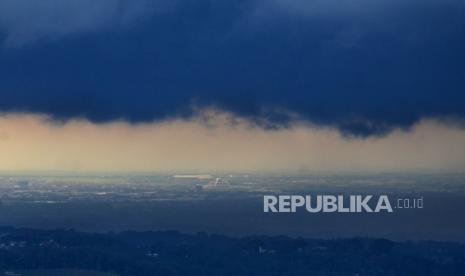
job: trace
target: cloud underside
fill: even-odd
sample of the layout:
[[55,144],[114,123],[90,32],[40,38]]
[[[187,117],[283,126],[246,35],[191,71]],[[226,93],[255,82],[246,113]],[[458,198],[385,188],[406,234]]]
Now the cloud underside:
[[359,136],[382,135],[398,128],[407,129],[424,118],[452,118],[461,122],[465,116],[465,4],[464,0],[426,1],[368,1],[356,0],[304,1],[300,0],[182,1],[59,1],[5,0],[0,3],[0,39],[4,42],[0,54],[0,111],[44,113],[61,122],[78,117],[101,123],[122,119],[135,123],[180,118],[191,118],[198,109],[213,108],[226,111],[247,119],[264,128],[278,128],[291,126],[295,120],[306,121],[316,125],[338,128],[343,134]]

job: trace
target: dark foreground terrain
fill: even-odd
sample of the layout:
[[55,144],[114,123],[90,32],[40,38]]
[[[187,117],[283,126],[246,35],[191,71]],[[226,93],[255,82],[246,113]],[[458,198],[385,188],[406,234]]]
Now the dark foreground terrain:
[[0,227],[0,275],[238,275],[421,275],[465,275],[465,245],[460,243],[438,242],[394,242],[383,239],[367,239],[363,238],[324,240],[303,239],[280,236],[275,237],[255,236],[236,238],[200,233],[196,235],[186,235],[174,231],[156,232],[130,232],[99,234],[79,232],[72,230],[37,230]]

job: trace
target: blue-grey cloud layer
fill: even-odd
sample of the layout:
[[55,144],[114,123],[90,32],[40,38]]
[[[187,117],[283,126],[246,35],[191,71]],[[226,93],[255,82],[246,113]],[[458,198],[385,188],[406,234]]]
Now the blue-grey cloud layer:
[[[50,6],[42,5],[39,10],[30,10],[25,3],[33,1],[21,0],[26,11],[6,0],[9,5],[9,13],[0,12],[0,26],[3,48],[0,52],[0,110],[47,113],[59,120],[82,116],[96,122],[124,119],[134,122],[140,122],[192,116],[192,107],[213,106],[249,118],[266,127],[286,126],[296,117],[318,125],[338,127],[345,134],[361,135],[382,134],[398,127],[408,128],[423,117],[452,117],[462,120],[465,116],[465,2],[461,0],[420,0],[394,1],[332,0],[325,1],[281,0],[262,1],[254,0],[223,1],[203,0],[178,1],[163,12],[156,12],[158,6],[139,0],[128,6],[126,1],[101,1],[97,8],[87,0],[86,5],[60,6],[53,0],[47,0]],[[25,15],[42,14],[51,13],[40,18]],[[93,14],[84,17],[91,6]],[[114,3],[121,3],[116,9]]]
[[167,0],[49,0],[33,1],[35,0],[2,0],[0,3],[0,29],[6,33],[7,37],[4,43],[6,46],[13,47],[23,46],[45,38],[51,40],[56,39],[71,34],[103,31],[114,28],[128,26],[146,17],[167,9],[171,6]]

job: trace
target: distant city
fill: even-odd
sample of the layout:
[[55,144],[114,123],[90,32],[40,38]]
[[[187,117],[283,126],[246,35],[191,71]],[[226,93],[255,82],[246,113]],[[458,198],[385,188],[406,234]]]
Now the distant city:
[[[146,231],[173,230],[189,233],[201,231],[239,237],[254,234],[301,236],[314,238],[365,237],[386,238],[396,240],[442,240],[465,241],[465,223],[462,218],[462,211],[465,207],[465,174],[412,173],[408,174],[383,173],[379,174],[318,174],[303,176],[236,174],[172,174],[168,175],[104,174],[81,175],[77,174],[3,175],[0,179],[0,225],[51,229],[60,228],[97,232],[136,230]],[[340,195],[355,194],[387,194],[390,198],[405,197],[424,197],[424,208],[398,210],[391,214],[310,214],[303,212],[292,214],[263,214],[263,195],[274,194],[321,194],[325,193]]]

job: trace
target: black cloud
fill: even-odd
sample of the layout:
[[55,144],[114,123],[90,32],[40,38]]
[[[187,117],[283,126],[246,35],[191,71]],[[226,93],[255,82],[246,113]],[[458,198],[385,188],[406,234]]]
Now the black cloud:
[[[100,32],[71,34],[50,41],[45,37],[32,44],[17,48],[4,47],[0,53],[0,110],[4,112],[35,112],[48,114],[59,121],[82,116],[96,122],[106,122],[122,118],[133,123],[162,120],[174,117],[187,118],[193,114],[193,107],[213,106],[248,118],[265,127],[287,126],[297,117],[317,125],[336,127],[345,134],[360,136],[384,134],[395,128],[407,129],[422,118],[465,117],[465,6],[463,1],[427,1],[413,0],[407,5],[365,10],[354,7],[350,12],[325,12],[285,10],[281,7],[261,7],[260,2],[252,0],[230,1],[197,0],[183,2],[169,12],[152,15],[131,28],[105,30]],[[0,37],[5,41],[9,33],[5,31]]]

